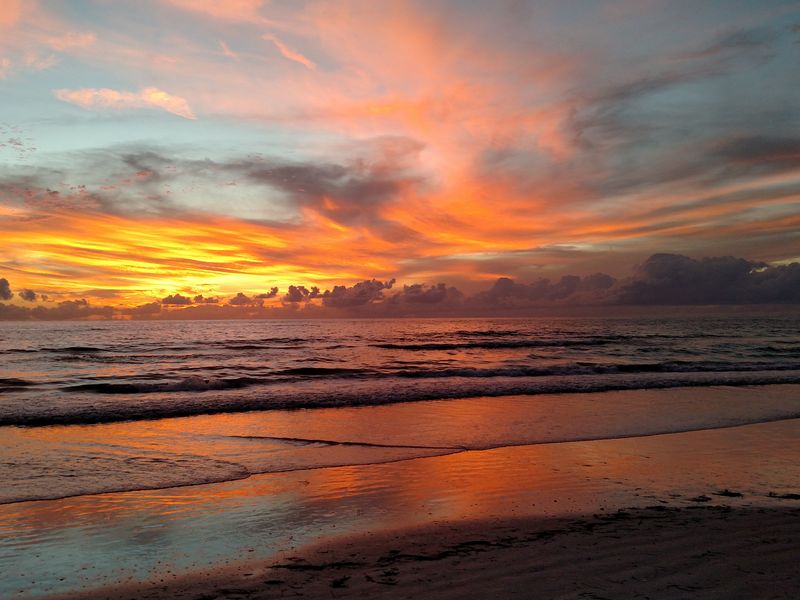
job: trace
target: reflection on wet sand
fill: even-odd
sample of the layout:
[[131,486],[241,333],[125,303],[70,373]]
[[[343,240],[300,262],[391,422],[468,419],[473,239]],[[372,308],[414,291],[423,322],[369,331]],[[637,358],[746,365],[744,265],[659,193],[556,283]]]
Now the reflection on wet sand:
[[666,497],[689,505],[693,497],[729,488],[743,494],[725,502],[759,506],[782,501],[767,495],[791,492],[800,478],[800,421],[790,420],[773,423],[662,436],[504,448],[447,455],[386,464],[340,467],[260,475],[244,480],[192,487],[79,497],[56,501],[30,502],[0,507],[0,569],[4,574],[0,596],[38,597],[50,591],[76,590],[117,581],[142,580],[245,559],[264,559],[324,538],[348,533],[397,529],[439,521],[534,515],[545,516],[596,512],[619,506],[650,505]]
[[371,407],[241,413],[94,425],[29,428],[4,428],[0,443],[0,477],[4,481],[0,501],[44,499],[103,492],[162,488],[243,479],[252,474],[336,466],[380,463],[450,453],[463,450],[557,441],[611,438],[733,425],[800,416],[800,385],[779,385],[754,388],[687,388],[541,396],[520,396],[424,402]]

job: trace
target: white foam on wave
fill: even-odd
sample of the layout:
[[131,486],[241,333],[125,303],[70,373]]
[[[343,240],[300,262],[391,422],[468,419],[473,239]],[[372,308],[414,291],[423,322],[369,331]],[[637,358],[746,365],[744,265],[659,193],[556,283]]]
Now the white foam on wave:
[[616,390],[657,389],[680,387],[732,386],[800,383],[800,370],[780,371],[643,373],[618,373],[524,377],[473,377],[423,378],[387,377],[380,379],[347,379],[343,385],[335,385],[327,378],[308,378],[267,385],[251,385],[215,379],[208,385],[201,379],[186,386],[195,388],[141,394],[138,390],[130,399],[112,394],[70,394],[65,398],[63,392],[40,394],[37,402],[9,402],[0,409],[0,426],[11,425],[39,426],[61,424],[103,423],[126,420],[154,419],[214,413],[379,405],[442,399],[453,399],[478,396],[499,396],[598,392]]

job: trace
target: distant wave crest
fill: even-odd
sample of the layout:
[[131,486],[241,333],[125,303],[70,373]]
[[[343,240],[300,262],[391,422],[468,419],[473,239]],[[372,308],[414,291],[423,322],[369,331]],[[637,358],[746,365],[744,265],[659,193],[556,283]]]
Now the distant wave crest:
[[[640,373],[634,376],[626,373],[609,373],[583,376],[565,375],[533,377],[438,377],[410,379],[401,377],[386,377],[378,380],[354,379],[345,386],[332,386],[323,378],[242,389],[252,385],[251,381],[244,379],[206,381],[201,378],[192,378],[173,384],[149,384],[153,393],[143,394],[141,386],[133,392],[113,384],[89,384],[82,389],[73,385],[73,391],[125,394],[130,393],[142,394],[136,402],[101,401],[98,396],[65,407],[34,404],[17,404],[0,409],[0,426],[9,425],[35,426],[140,420],[230,412],[375,405],[404,402],[472,397],[497,397],[528,394],[576,393],[622,390],[729,385],[754,385],[800,383],[800,370],[784,371],[653,373]],[[187,392],[202,391],[207,393],[174,394],[176,390]]]

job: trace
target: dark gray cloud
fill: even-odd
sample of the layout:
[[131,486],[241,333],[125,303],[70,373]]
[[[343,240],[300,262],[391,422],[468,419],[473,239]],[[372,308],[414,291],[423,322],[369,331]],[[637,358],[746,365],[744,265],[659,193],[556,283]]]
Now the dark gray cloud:
[[721,33],[716,39],[706,46],[678,56],[688,59],[704,59],[722,57],[728,58],[742,54],[748,55],[770,49],[772,44],[781,33],[762,28],[744,28]]
[[85,299],[59,302],[55,307],[36,306],[32,308],[0,303],[0,320],[42,320],[46,321],[65,320],[77,320],[91,317],[112,318],[115,314],[115,310],[111,307],[106,307],[93,306]]
[[394,278],[384,283],[374,279],[360,282],[350,287],[344,286],[336,286],[331,290],[326,290],[322,295],[323,306],[337,308],[349,308],[367,305],[384,299],[384,290],[389,290],[395,282]]
[[227,302],[228,305],[235,306],[251,306],[260,304],[260,301],[254,299],[250,297],[242,292],[238,292],[234,297],[230,298]]
[[0,303],[0,320],[51,320],[96,317],[131,316],[135,318],[220,319],[296,317],[301,309],[306,317],[350,316],[354,317],[520,315],[533,311],[585,306],[595,312],[609,306],[800,304],[800,263],[778,265],[727,256],[696,259],[681,255],[661,253],[652,255],[640,264],[629,277],[620,280],[602,272],[585,276],[567,275],[555,280],[540,278],[526,284],[507,277],[500,277],[487,289],[470,296],[445,283],[404,285],[401,289],[394,289],[394,281],[365,280],[350,286],[338,286],[321,292],[317,287],[290,285],[279,306],[264,305],[262,296],[277,297],[277,288],[271,288],[270,292],[251,296],[241,291],[225,304],[218,304],[215,298],[195,297],[193,301],[177,294],[166,298],[182,298],[173,310],[161,311],[163,300],[128,308],[94,307],[85,300],[64,301],[51,308],[40,306],[34,308]]
[[786,168],[793,169],[800,167],[800,137],[791,137],[784,135],[744,135],[730,138],[719,144],[715,154],[721,158],[733,161],[740,164],[748,164],[769,165],[775,170]]
[[[664,184],[709,186],[726,182],[730,184],[759,176],[789,172],[795,172],[800,169],[800,156],[796,153],[800,144],[800,139],[752,135],[732,138],[720,137],[709,142],[697,141],[692,151],[681,154],[672,154],[661,161],[647,164],[627,173],[621,171],[603,181],[600,187],[605,193],[626,193]],[[766,192],[757,188],[750,193]]]
[[205,297],[201,294],[194,296],[193,301],[194,304],[216,304],[220,302],[220,299],[217,297]]
[[[632,70],[623,81],[601,78],[594,91],[589,84],[576,91],[575,112],[570,127],[579,148],[584,151],[574,163],[575,177],[595,193],[591,197],[651,190],[661,184],[702,186],[745,179],[759,174],[797,168],[797,163],[771,158],[767,167],[753,162],[745,164],[727,147],[744,145],[761,137],[779,137],[790,131],[796,131],[799,124],[797,112],[787,104],[792,77],[776,76],[784,67],[784,61],[775,60],[774,53],[787,33],[777,28],[746,28],[722,32],[715,38],[686,51],[664,56],[649,62],[647,70]],[[756,94],[754,86],[766,86],[775,92],[765,95]],[[758,151],[754,142],[747,151]]]
[[448,286],[444,283],[440,283],[430,286],[423,284],[404,285],[402,290],[398,293],[391,296],[390,300],[394,303],[424,304],[428,305],[437,304],[441,304],[445,302],[458,302],[463,298],[464,294],[454,287]]
[[0,299],[5,300],[9,300],[13,297],[13,293],[10,287],[9,281],[5,278],[0,278]]
[[38,294],[34,291],[29,289],[24,289],[18,292],[18,296],[23,300],[29,302],[36,302],[39,298]]
[[381,215],[382,208],[388,203],[396,200],[404,189],[423,187],[427,180],[413,169],[415,158],[422,148],[422,144],[408,138],[382,138],[367,145],[368,157],[344,158],[341,163],[323,162],[289,162],[276,158],[248,158],[216,164],[214,168],[232,178],[272,189],[290,201],[293,210],[310,209],[341,225],[366,227],[384,239],[396,241],[406,241],[417,237],[416,232]]
[[662,253],[651,256],[636,268],[632,276],[620,281],[607,274],[599,273],[582,277],[568,274],[556,281],[541,279],[528,284],[520,283],[508,278],[500,278],[487,290],[468,298],[465,306],[486,312],[523,309],[531,307],[622,305],[794,304],[800,302],[800,263],[772,266],[759,262],[733,257],[716,257],[696,259],[680,255]]
[[697,260],[685,256],[672,254],[655,254],[638,267],[631,279],[621,284],[616,299],[617,303],[639,305],[731,304],[790,303],[800,302],[800,263],[770,267],[764,263],[731,257],[716,257]]
[[119,309],[119,314],[124,315],[128,315],[136,317],[152,317],[161,313],[162,303],[158,301],[153,302],[147,303],[129,308]]
[[[784,26],[730,29],[718,28],[695,31],[695,42],[671,48],[660,46],[657,54],[647,55],[645,43],[636,59],[598,66],[568,92],[564,102],[570,110],[559,132],[571,146],[568,158],[535,151],[530,140],[520,135],[483,149],[474,168],[483,177],[545,200],[531,209],[542,211],[541,230],[530,233],[560,239],[558,214],[568,204],[597,217],[593,221],[632,222],[631,228],[616,233],[629,237],[640,255],[663,246],[677,251],[727,254],[739,248],[721,228],[727,218],[734,219],[742,206],[759,211],[752,220],[772,218],[776,201],[797,192],[776,189],[778,182],[764,176],[800,173],[800,134],[800,113],[795,109],[798,84],[794,57],[786,52],[788,32]],[[781,257],[794,256],[775,249],[781,244],[778,233],[758,235],[756,226],[743,235],[754,242],[741,252],[759,246],[758,256]],[[527,272],[521,269],[487,269],[483,272],[512,273],[519,278]],[[698,211],[713,205],[706,218],[698,218]]]
[[[149,214],[169,217],[216,211],[217,205],[199,203],[195,190],[217,189],[217,196],[226,189],[236,190],[237,197],[243,193],[257,199],[245,218],[277,225],[289,225],[303,209],[310,208],[339,223],[369,227],[377,230],[388,239],[400,239],[415,233],[378,215],[382,206],[393,199],[406,187],[422,185],[425,179],[414,169],[416,157],[422,148],[420,143],[405,137],[379,137],[344,151],[340,161],[289,161],[281,157],[247,156],[215,161],[185,158],[165,149],[151,146],[122,146],[93,150],[71,157],[69,168],[28,167],[12,170],[0,169],[0,192],[17,202],[46,211],[54,208],[139,216]],[[226,214],[237,214],[235,208],[224,203]]]
[[269,299],[277,297],[279,291],[279,287],[272,287],[269,292],[259,294],[255,297],[258,299]]
[[604,114],[609,115],[627,107],[629,103],[639,100],[644,96],[668,90],[677,86],[703,80],[726,73],[737,68],[750,67],[770,57],[772,45],[778,40],[782,32],[759,28],[745,28],[722,33],[709,43],[706,43],[695,49],[675,54],[660,70],[653,71],[652,68],[642,74],[631,74],[627,80],[620,83],[612,84],[586,98],[585,105]]
[[601,304],[610,302],[613,297],[613,289],[618,280],[602,272],[584,277],[568,274],[555,281],[541,278],[529,284],[519,283],[509,278],[499,278],[491,288],[470,298],[470,306],[487,309],[519,308],[529,306],[553,305],[560,304]]
[[24,307],[11,304],[0,303],[0,321],[14,321],[31,320],[31,309],[27,307]]
[[164,305],[173,305],[177,306],[184,305],[188,305],[192,304],[192,299],[188,297],[184,296],[179,293],[175,293],[167,296],[159,301]]
[[296,305],[300,303],[307,302],[313,299],[321,297],[321,293],[318,287],[313,286],[309,289],[304,286],[289,285],[286,293],[281,300],[284,304]]
[[109,318],[114,315],[114,308],[107,306],[93,306],[85,299],[58,302],[57,306],[53,308],[46,308],[41,306],[31,309],[31,314],[34,319],[45,320],[70,320],[81,319],[93,316]]

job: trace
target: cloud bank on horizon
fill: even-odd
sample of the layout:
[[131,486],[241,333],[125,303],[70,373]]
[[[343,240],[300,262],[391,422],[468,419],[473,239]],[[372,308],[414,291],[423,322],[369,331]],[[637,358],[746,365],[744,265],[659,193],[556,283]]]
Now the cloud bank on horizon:
[[[315,286],[290,285],[284,295],[279,297],[279,287],[273,287],[267,292],[249,294],[241,291],[227,299],[185,296],[177,293],[135,307],[91,305],[86,299],[62,301],[34,307],[0,303],[0,320],[50,320],[104,318],[135,319],[215,319],[238,318],[460,316],[520,316],[542,309],[573,307],[724,305],[800,305],[800,263],[774,266],[732,257],[717,257],[698,260],[676,254],[655,254],[639,265],[629,277],[618,279],[602,272],[586,276],[566,275],[555,281],[543,278],[526,284],[501,276],[489,288],[470,295],[444,283],[404,285],[395,289],[395,281],[364,280],[351,286],[338,285],[324,291]],[[14,297],[9,281],[3,277],[0,281],[0,298],[8,300]],[[36,302],[41,298],[31,290],[22,290],[16,294],[28,302]]]
[[[168,313],[203,316],[268,310],[435,312],[446,305],[476,312],[555,303],[671,304],[796,302],[786,283],[795,281],[800,242],[800,9],[795,2],[768,0],[756,3],[507,1],[466,3],[451,0],[390,2],[147,0],[135,3],[3,1],[0,14],[0,271],[15,287],[0,287],[4,318],[152,317]],[[698,257],[746,256],[742,259],[666,259],[678,255]]]

